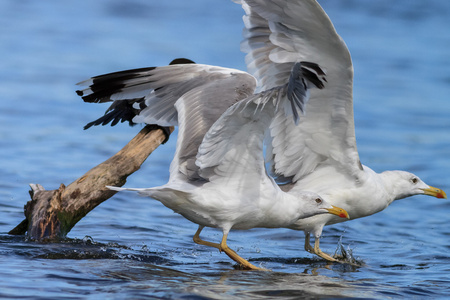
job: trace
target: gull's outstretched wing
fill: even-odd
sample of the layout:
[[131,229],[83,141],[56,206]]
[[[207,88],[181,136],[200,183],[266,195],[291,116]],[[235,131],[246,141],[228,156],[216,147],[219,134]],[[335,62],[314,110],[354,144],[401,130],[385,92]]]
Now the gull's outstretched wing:
[[195,164],[195,160],[198,148],[205,134],[214,122],[231,106],[239,101],[253,95],[256,85],[256,79],[247,73],[238,70],[207,65],[181,63],[176,59],[177,64],[160,67],[154,67],[124,71],[97,76],[79,83],[84,89],[76,92],[87,102],[113,102],[103,117],[87,125],[87,127],[94,125],[106,124],[111,121],[113,126],[120,121],[128,121],[134,123],[156,124],[162,126],[179,126],[176,152],[170,168],[171,180],[180,175],[192,180],[199,179],[198,168]]
[[258,90],[266,90],[284,84],[288,81],[292,64],[299,61],[309,61],[319,64],[326,74],[325,88],[311,90],[310,100],[305,107],[305,115],[301,117],[298,125],[278,111],[270,127],[271,140],[268,146],[266,159],[270,162],[274,176],[287,178],[295,182],[316,169],[321,164],[334,164],[336,168],[351,175],[357,174],[361,169],[355,141],[352,94],[353,69],[350,55],[345,44],[335,30],[327,15],[315,0],[242,0],[241,3],[246,13],[244,17],[244,40],[242,44],[242,50],[247,53],[246,60],[249,71],[258,79]]
[[[179,129],[175,156],[170,168],[171,180],[180,172],[189,179],[193,180],[199,179],[198,168],[195,164],[196,156],[200,145],[206,133],[217,119],[232,105],[252,95],[256,85],[256,80],[250,75],[244,72],[230,69],[211,67],[214,72],[210,71],[207,77],[209,81],[191,89],[182,95],[175,103],[177,114]],[[149,109],[156,109],[150,105]],[[220,71],[220,74],[213,73]]]
[[[77,91],[84,101],[96,103],[113,102],[103,117],[86,125],[85,129],[95,125],[107,125],[110,121],[112,125],[127,121],[132,125],[137,123],[156,124],[163,126],[178,126],[178,116],[174,106],[176,101],[185,94],[197,88],[201,89],[214,82],[229,78],[235,74],[244,74],[242,71],[231,69],[199,64],[195,64],[187,59],[177,59],[167,66],[142,68],[117,72],[93,77],[77,84],[85,88]],[[244,94],[236,99],[235,95],[230,95],[229,106],[236,101],[246,97],[254,91],[255,79],[248,74],[240,87],[236,87],[236,95],[240,92]],[[204,99],[206,105],[213,107],[218,104],[213,96],[210,100]]]
[[270,89],[251,96],[235,104],[222,114],[207,132],[198,150],[196,165],[200,167],[199,172],[200,176],[210,181],[224,180],[229,183],[234,181],[238,185],[250,187],[255,186],[259,188],[258,181],[268,179],[264,164],[263,143],[266,133],[276,114],[280,114],[293,122],[298,116],[297,111],[303,111],[308,100],[309,90],[322,89],[326,80],[320,66],[309,62],[301,62],[291,65],[291,74],[287,83],[281,86]]
[[[158,80],[154,75],[159,73],[164,79],[164,74],[171,73],[173,81],[165,84],[169,85],[187,80],[186,77],[179,76],[185,67],[170,68],[166,70],[162,67],[147,67],[110,73],[93,77],[77,84],[84,88],[75,92],[86,102],[95,103],[113,102],[102,117],[87,124],[84,128],[85,129],[98,125],[105,125],[109,123],[113,126],[120,122],[128,122],[132,126],[137,123],[132,120],[137,115],[146,107],[145,98],[162,84],[152,82]],[[166,123],[171,125],[176,124],[176,112],[173,108],[177,96],[181,96],[184,90],[180,90],[178,95],[174,95],[169,101],[169,97],[165,97],[164,102],[170,106],[166,110],[167,114],[164,119]],[[173,59],[170,65],[176,65],[195,64],[191,60],[183,58]]]

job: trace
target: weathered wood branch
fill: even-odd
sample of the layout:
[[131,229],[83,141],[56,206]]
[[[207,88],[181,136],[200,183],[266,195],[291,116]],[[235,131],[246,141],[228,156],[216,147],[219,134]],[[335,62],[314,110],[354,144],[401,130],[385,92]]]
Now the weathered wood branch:
[[[146,159],[166,138],[163,130],[152,125],[147,125],[122,149],[109,159],[93,168],[81,177],[67,186],[63,184],[56,190],[45,190],[40,184],[31,184],[31,200],[25,205],[24,210],[26,219],[9,232],[9,234],[22,235],[26,233],[29,238],[40,240],[62,238],[89,212],[101,203],[117,193],[106,188],[107,185],[116,186],[123,186],[128,176],[137,171]],[[173,132],[172,126],[169,133]]]

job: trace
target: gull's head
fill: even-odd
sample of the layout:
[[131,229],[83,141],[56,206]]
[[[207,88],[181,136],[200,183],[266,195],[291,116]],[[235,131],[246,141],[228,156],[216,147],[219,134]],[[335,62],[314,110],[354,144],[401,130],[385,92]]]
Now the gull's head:
[[332,205],[325,200],[317,194],[313,193],[304,192],[303,198],[304,202],[303,213],[308,215],[302,217],[304,218],[319,214],[332,214],[343,218],[350,219],[349,215],[346,210]]
[[447,198],[446,193],[441,189],[433,187],[427,184],[423,181],[415,174],[403,171],[387,171],[382,173],[381,173],[387,186],[390,186],[395,200],[415,195],[427,195],[432,196],[438,198]]

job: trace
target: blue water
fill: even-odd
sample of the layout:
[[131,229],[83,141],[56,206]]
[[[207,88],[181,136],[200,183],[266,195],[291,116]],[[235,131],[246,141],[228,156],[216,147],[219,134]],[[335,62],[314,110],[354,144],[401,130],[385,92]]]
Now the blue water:
[[[401,200],[377,215],[325,228],[321,246],[323,250],[334,253],[340,240],[364,266],[329,265],[303,250],[303,233],[283,229],[231,232],[229,245],[254,264],[269,268],[274,272],[237,272],[226,255],[191,242],[196,226],[154,201],[129,194],[118,194],[99,206],[75,226],[68,236],[72,240],[50,244],[35,243],[6,234],[23,219],[23,205],[29,200],[28,183],[40,183],[47,189],[55,189],[62,183],[68,184],[116,152],[141,129],[124,126],[94,128],[84,132],[82,126],[101,115],[106,106],[83,103],[75,93],[75,83],[94,75],[137,67],[165,65],[175,57],[186,57],[200,63],[221,65],[245,70],[244,56],[239,49],[242,27],[240,6],[229,1],[195,0],[147,1],[143,0],[123,1],[118,0],[34,1],[0,0],[0,7],[0,267],[0,297],[10,298],[73,299],[125,298],[250,299],[339,298],[444,298],[450,295],[450,201],[422,196]],[[437,0],[329,1],[320,1],[352,52],[355,70],[355,117],[358,146],[362,162],[375,170],[402,169],[414,172],[429,184],[450,190],[450,2]],[[168,143],[155,151],[138,172],[129,178],[127,185],[140,187],[161,185],[166,182],[176,139],[174,134]],[[217,230],[205,229],[204,239],[219,240],[221,235]]]

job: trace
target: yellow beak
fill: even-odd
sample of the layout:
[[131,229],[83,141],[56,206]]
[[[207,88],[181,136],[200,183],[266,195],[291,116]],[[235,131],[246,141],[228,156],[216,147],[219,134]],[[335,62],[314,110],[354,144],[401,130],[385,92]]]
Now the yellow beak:
[[350,219],[349,215],[346,210],[343,209],[332,205],[332,208],[325,209],[330,213],[336,215],[342,218],[345,218]]
[[421,189],[423,190],[425,195],[434,196],[432,197],[441,198],[447,198],[447,197],[446,193],[442,190],[441,189],[430,186],[428,187],[430,188]]

